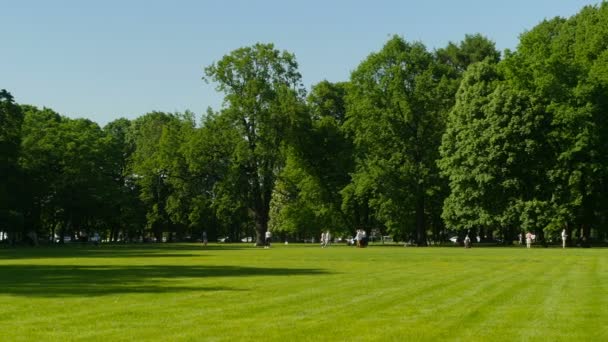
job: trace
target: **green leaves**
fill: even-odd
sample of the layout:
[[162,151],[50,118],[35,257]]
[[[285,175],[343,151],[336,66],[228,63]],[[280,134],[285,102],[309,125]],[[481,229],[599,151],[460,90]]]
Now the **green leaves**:
[[[76,234],[80,228],[105,230],[116,239],[118,230],[142,237],[153,231],[159,239],[206,229],[210,236],[227,234],[236,240],[255,226],[259,244],[266,229],[297,234],[318,234],[321,229],[344,233],[361,227],[424,245],[430,232],[435,240],[444,239],[447,229],[500,229],[507,242],[518,228],[552,232],[562,226],[579,228],[586,239],[592,227],[602,233],[607,222],[608,190],[608,43],[608,4],[586,7],[574,17],[548,19],[523,34],[516,52],[506,51],[502,62],[493,42],[479,34],[467,35],[462,41],[431,52],[420,42],[409,42],[398,36],[391,37],[380,50],[372,53],[355,68],[348,82],[319,82],[306,94],[294,55],[268,44],[256,44],[230,52],[204,70],[204,80],[215,83],[224,96],[223,108],[209,111],[198,126],[192,113],[149,113],[134,120],[119,119],[101,129],[89,120],[65,118],[49,109],[16,105],[9,92],[0,91],[0,225],[7,226],[9,221],[47,232],[59,227]],[[12,199],[15,184],[26,184],[23,199]]]
[[19,192],[19,185],[22,175],[18,163],[20,149],[23,115],[20,107],[14,103],[14,99],[10,93],[3,89],[0,92],[0,230],[17,231],[21,223],[22,211],[20,207]]
[[263,244],[263,236],[268,224],[271,196],[277,176],[284,164],[282,149],[284,145],[297,138],[294,128],[306,124],[306,112],[303,107],[302,97],[304,93],[294,56],[288,52],[275,50],[273,44],[256,44],[256,45],[235,50],[204,70],[208,79],[217,83],[217,89],[225,93],[225,108],[221,113],[241,137],[241,141],[236,143],[232,169],[240,171],[246,180],[238,190],[251,212],[256,225],[257,243]]
[[434,56],[420,43],[409,43],[396,36],[387,42],[380,52],[372,54],[353,72],[347,100],[347,119],[345,126],[352,134],[356,148],[355,152],[357,165],[353,181],[371,184],[369,201],[379,220],[403,236],[412,222],[416,222],[417,242],[422,245],[426,244],[425,210],[424,203],[428,187],[436,183],[435,161],[441,134],[443,130],[442,112],[446,103],[443,97],[450,95],[440,91],[441,82],[436,73],[438,64]]

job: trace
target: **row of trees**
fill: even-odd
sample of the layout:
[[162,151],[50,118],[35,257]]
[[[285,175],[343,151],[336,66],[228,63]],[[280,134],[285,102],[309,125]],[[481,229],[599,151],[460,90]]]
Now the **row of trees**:
[[267,229],[292,238],[314,236],[329,228],[336,235],[352,233],[356,227],[426,246],[428,240],[442,241],[455,232],[472,232],[510,242],[522,230],[533,230],[545,242],[562,229],[586,243],[592,238],[606,239],[608,162],[608,19],[608,3],[585,8],[573,18],[546,20],[522,35],[517,51],[506,51],[502,60],[493,43],[481,35],[467,35],[463,41],[431,52],[421,42],[408,42],[399,36],[392,37],[380,51],[370,54],[352,73],[348,82],[314,84],[307,95],[293,54],[275,49],[271,43],[237,49],[205,69],[204,80],[215,83],[225,99],[220,111],[209,110],[199,123],[192,113],[149,113],[134,120],[118,119],[101,128],[90,120],[66,118],[49,109],[16,104],[8,91],[0,92],[0,167],[0,230],[9,232],[10,240],[85,236],[95,231],[112,240],[154,238],[158,241],[199,237],[202,231],[235,239],[255,234],[258,245]]

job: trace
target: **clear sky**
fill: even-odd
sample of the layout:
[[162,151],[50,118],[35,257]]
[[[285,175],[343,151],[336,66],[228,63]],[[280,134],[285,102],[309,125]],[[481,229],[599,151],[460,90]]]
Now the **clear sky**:
[[421,40],[430,50],[445,46],[449,41],[458,42],[468,33],[481,33],[494,41],[500,50],[517,48],[519,34],[533,27],[545,18],[574,16],[584,5],[595,4],[600,0],[428,0],[424,1],[354,0],[312,0],[300,1],[278,0],[232,0],[166,1],[142,0],[64,1],[0,0],[0,86],[13,94],[17,102],[49,107],[68,117],[86,117],[103,125],[119,117],[135,118],[153,110],[174,112],[188,109],[200,115],[210,106],[216,109],[222,105],[222,95],[216,92],[214,85],[202,82],[203,68],[235,49],[258,42],[274,43],[277,48],[295,53],[306,87],[325,79],[334,82],[348,79],[351,71],[370,53],[379,49],[392,34],[399,34],[407,40]]

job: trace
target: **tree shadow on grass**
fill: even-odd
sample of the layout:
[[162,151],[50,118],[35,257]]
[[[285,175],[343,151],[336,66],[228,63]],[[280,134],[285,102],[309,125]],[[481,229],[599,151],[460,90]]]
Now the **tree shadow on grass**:
[[246,245],[210,245],[206,247],[194,244],[111,244],[98,246],[75,244],[69,244],[65,245],[55,245],[40,247],[36,247],[0,248],[0,260],[23,259],[62,258],[116,258],[139,257],[156,257],[160,258],[175,257],[200,257],[205,255],[204,252],[226,250],[239,250],[246,249],[255,250],[257,249]]
[[329,273],[319,269],[261,268],[251,267],[227,266],[178,266],[174,265],[158,266],[85,266],[57,265],[0,265],[0,293],[18,296],[58,297],[80,297],[132,293],[169,293],[189,291],[243,291],[243,289],[226,287],[184,286],[171,286],[172,281],[182,283],[180,278],[199,279],[218,277],[277,276],[320,275]]

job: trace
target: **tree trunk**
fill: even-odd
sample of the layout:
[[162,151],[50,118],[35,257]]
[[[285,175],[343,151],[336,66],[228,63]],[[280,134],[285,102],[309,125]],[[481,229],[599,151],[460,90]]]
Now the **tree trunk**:
[[502,235],[503,240],[502,244],[504,245],[508,245],[512,244],[512,231],[513,231],[512,227],[508,226],[504,226],[502,230],[503,237]]
[[68,218],[68,220],[64,222],[64,223],[60,229],[59,239],[59,243],[64,245],[66,233],[66,229],[70,228],[71,224],[71,218]]
[[266,213],[260,213],[257,212],[253,215],[255,215],[256,238],[256,246],[264,246],[265,244],[265,234],[268,229],[268,214]]
[[53,221],[53,224],[51,226],[51,238],[53,245],[55,242],[55,235],[56,229],[56,225]]
[[548,247],[548,245],[547,240],[545,235],[544,230],[541,229],[538,234],[538,236],[539,236],[537,240],[540,241],[542,246],[544,247]]
[[585,248],[589,248],[590,246],[590,225],[586,224],[582,224],[584,225],[581,225],[581,247]]
[[425,211],[424,213],[425,205],[425,200],[424,195],[421,188],[419,189],[419,193],[417,197],[416,208],[416,222],[417,244],[419,246],[427,246],[426,232],[425,219]]
[[116,234],[116,227],[113,225],[110,231],[110,242],[114,242],[115,240],[114,241]]

